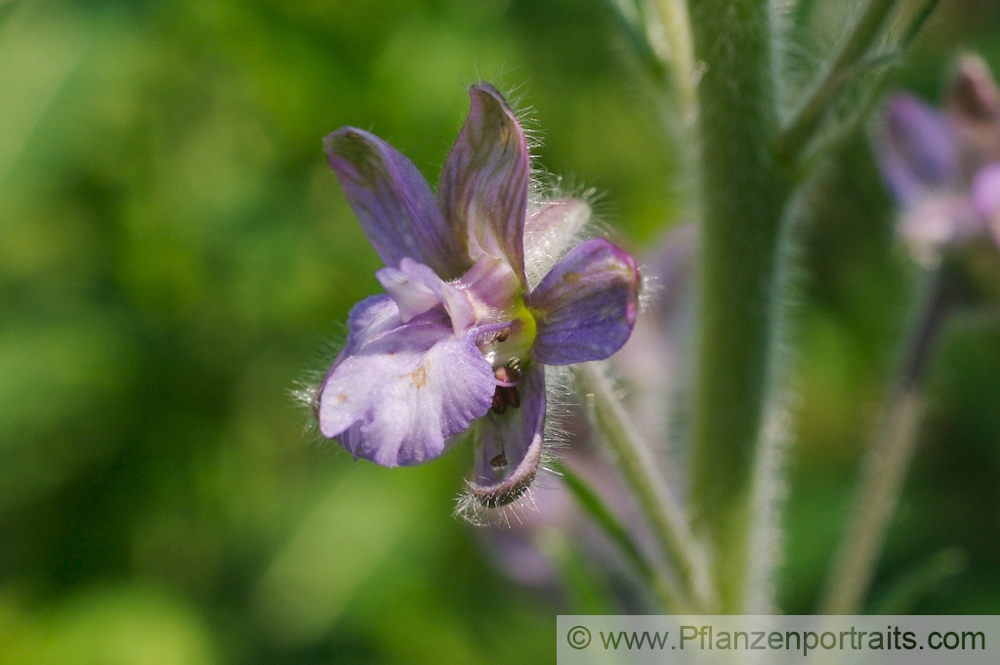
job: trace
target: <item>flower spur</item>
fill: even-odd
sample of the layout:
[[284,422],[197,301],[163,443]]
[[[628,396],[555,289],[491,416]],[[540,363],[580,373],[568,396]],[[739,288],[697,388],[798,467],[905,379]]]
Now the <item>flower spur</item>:
[[370,243],[386,265],[375,274],[387,293],[363,299],[349,313],[347,341],[311,400],[323,436],[336,439],[354,455],[388,467],[414,465],[439,457],[469,430],[476,444],[475,472],[468,488],[473,504],[491,509],[521,498],[533,480],[542,458],[546,410],[545,365],[558,366],[608,358],[625,343],[635,323],[639,277],[633,258],[603,238],[590,239],[570,247],[590,215],[587,203],[570,198],[533,203],[530,197],[530,158],[525,134],[504,98],[488,83],[472,85],[470,113],[444,165],[436,197],[410,160],[373,134],[348,126],[324,138],[329,162]]

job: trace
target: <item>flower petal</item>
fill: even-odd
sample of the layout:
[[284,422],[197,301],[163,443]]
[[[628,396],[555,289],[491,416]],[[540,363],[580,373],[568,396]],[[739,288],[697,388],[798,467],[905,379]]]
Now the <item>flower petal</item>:
[[899,94],[890,101],[883,128],[879,148],[879,162],[883,175],[898,201],[910,206],[936,188],[943,186],[958,175],[958,151],[953,129],[946,119],[932,108],[910,95]]
[[524,283],[523,234],[528,198],[530,160],[524,132],[504,99],[496,89],[483,81],[470,88],[471,106],[470,113],[445,163],[438,190],[441,207],[454,236],[466,241],[471,259],[475,260],[486,254],[505,259]]
[[986,222],[996,241],[1000,246],[1000,162],[996,162],[985,167],[978,172],[973,180],[972,191],[976,211],[982,220]]
[[558,260],[571,246],[590,218],[591,208],[585,201],[567,198],[544,202],[529,212],[525,225],[524,239],[526,268],[529,286],[534,286],[555,264]]
[[607,358],[621,347],[628,338],[635,323],[639,280],[637,267],[631,256],[604,239],[592,239],[579,245],[566,254],[528,297],[528,306],[537,321],[537,336],[531,351],[532,358],[545,364],[563,365]]
[[389,296],[382,294],[366,298],[358,303],[351,309],[348,319],[348,326],[349,332],[347,342],[340,355],[345,356],[350,355],[396,329],[402,325],[397,306]]
[[515,300],[523,291],[521,283],[510,267],[504,260],[488,256],[484,256],[456,283],[471,295],[479,307],[484,310],[480,313],[485,317],[500,318]]
[[941,251],[948,246],[959,244],[981,235],[985,232],[984,219],[977,214],[972,200],[967,194],[945,193],[927,196],[904,212],[897,230],[899,236],[912,251],[919,261],[931,265],[939,260]]
[[520,498],[528,489],[534,479],[541,460],[546,403],[544,367],[534,362],[526,371],[519,387],[521,404],[516,408],[508,408],[502,415],[491,410],[477,426],[475,436],[477,445],[475,478],[468,489],[481,507],[494,508],[508,504]]
[[369,336],[369,341],[353,348],[352,353],[341,357],[321,388],[318,411],[320,430],[324,436],[338,439],[353,454],[384,466],[413,465],[435,458],[445,452],[447,439],[467,429],[472,421],[490,409],[495,388],[494,372],[475,344],[475,330],[459,338],[443,321],[406,324],[390,331]]
[[454,331],[458,334],[464,334],[476,321],[476,311],[469,296],[465,291],[445,282],[428,267],[410,259],[402,259],[399,269],[387,267],[377,271],[376,275],[382,285],[397,304],[402,322],[408,322],[414,317],[428,311],[439,304],[443,305],[451,320]]
[[471,265],[461,239],[455,237],[446,224],[429,185],[410,160],[373,134],[353,127],[343,127],[323,139],[329,163],[334,171],[349,203],[359,220],[367,238],[387,266],[396,266],[404,258],[410,258],[429,266],[438,274],[448,278],[458,277]]

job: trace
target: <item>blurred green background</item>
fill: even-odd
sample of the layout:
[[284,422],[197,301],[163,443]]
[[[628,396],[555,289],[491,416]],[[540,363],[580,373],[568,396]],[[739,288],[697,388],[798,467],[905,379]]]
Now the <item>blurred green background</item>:
[[[659,106],[606,6],[598,0],[326,0],[0,0],[0,663],[499,663],[552,661],[556,613],[572,609],[555,589],[521,589],[490,564],[481,533],[451,518],[452,502],[472,459],[466,446],[425,467],[387,471],[361,462],[310,435],[290,393],[307,370],[321,368],[352,304],[380,289],[373,275],[378,266],[320,151],[320,137],[347,123],[373,130],[408,155],[433,183],[468,108],[465,86],[483,77],[520,96],[539,129],[538,163],[573,187],[597,187],[599,216],[622,245],[647,253],[664,228],[682,221],[683,183]],[[796,313],[798,446],[791,455],[787,560],[778,593],[787,612],[810,611],[848,502],[857,463],[891,366],[914,274],[892,239],[892,213],[861,136],[831,158],[811,196],[812,222],[800,232],[803,264]],[[1000,330],[988,307],[952,326],[935,361],[928,425],[879,576],[871,610],[1000,613]],[[942,87],[951,55],[974,48],[1000,68],[1000,10],[993,1],[944,1],[897,81],[934,100]],[[809,30],[793,51],[804,70],[830,40],[839,16],[804,1],[792,16]]]

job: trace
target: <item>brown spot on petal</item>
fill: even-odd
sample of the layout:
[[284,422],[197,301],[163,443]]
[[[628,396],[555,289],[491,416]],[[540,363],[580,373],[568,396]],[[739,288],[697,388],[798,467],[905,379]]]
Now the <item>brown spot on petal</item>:
[[566,273],[563,277],[564,281],[570,284],[574,284],[578,283],[581,279],[581,275],[579,273],[572,271]]
[[336,396],[337,401],[340,403],[347,401],[348,397],[345,393],[341,393]]
[[415,370],[415,371],[408,375],[411,379],[418,390],[426,386],[428,381],[427,377],[426,362]]

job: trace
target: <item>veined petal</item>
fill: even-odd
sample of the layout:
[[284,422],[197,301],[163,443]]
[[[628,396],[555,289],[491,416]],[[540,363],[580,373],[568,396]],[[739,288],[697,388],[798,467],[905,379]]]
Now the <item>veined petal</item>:
[[412,162],[388,144],[371,133],[352,127],[343,127],[323,139],[329,162],[369,241],[387,266],[396,266],[404,258],[410,258],[429,266],[438,274],[447,278],[458,277],[471,265],[462,240],[454,235],[445,222],[431,189]]
[[[377,271],[376,276],[383,287],[397,305],[400,317],[403,323],[410,321],[413,317],[426,312],[442,302],[435,290],[417,275],[404,269],[405,258],[400,268],[387,267]],[[415,264],[425,268],[423,264]]]
[[328,438],[337,438],[354,455],[388,467],[418,464],[437,457],[446,450],[446,439],[467,429],[472,421],[481,416],[491,407],[496,384],[492,369],[477,347],[475,330],[459,338],[448,325],[439,322],[407,324],[384,334],[372,336],[372,340],[341,357],[321,388],[318,412],[320,431]]
[[509,106],[497,90],[485,82],[479,82],[470,88],[471,106],[470,113],[444,165],[438,191],[441,208],[454,236],[465,240],[470,257],[475,261],[485,254],[505,259],[524,283],[523,236],[528,197],[530,161],[525,135]]
[[390,297],[381,294],[366,298],[355,305],[351,310],[348,317],[348,326],[349,332],[347,342],[341,353],[342,356],[349,355],[375,341],[386,334],[398,328],[402,325],[397,306]]
[[958,175],[958,150],[953,129],[946,119],[932,108],[910,95],[899,94],[890,101],[883,128],[879,149],[879,163],[884,176],[898,201],[910,206],[936,188],[942,187]]
[[493,315],[502,315],[515,299],[523,290],[522,284],[510,267],[503,259],[488,256],[484,256],[459,280],[458,285],[470,293],[478,305],[489,310]]
[[399,269],[387,267],[377,271],[376,275],[382,285],[398,305],[401,320],[405,323],[415,317],[428,311],[439,304],[443,305],[457,334],[464,334],[476,322],[476,312],[469,295],[462,290],[445,282],[428,267],[410,259],[402,259]]
[[621,347],[629,337],[637,315],[639,276],[635,262],[630,255],[602,238],[587,241],[570,250],[530,294],[527,303],[537,322],[537,336],[530,357],[544,364],[563,365],[607,358]]
[[321,399],[327,382],[339,366],[343,359],[353,354],[358,350],[402,325],[396,304],[388,295],[375,295],[362,300],[351,309],[348,320],[349,333],[344,348],[340,351],[317,388],[311,404],[315,416],[319,419]]
[[520,498],[528,489],[534,479],[541,460],[546,402],[544,368],[535,362],[526,371],[518,389],[521,395],[519,408],[509,408],[502,414],[491,411],[478,423],[475,431],[476,449],[476,476],[469,489],[471,494],[482,507],[493,508],[503,506]]

